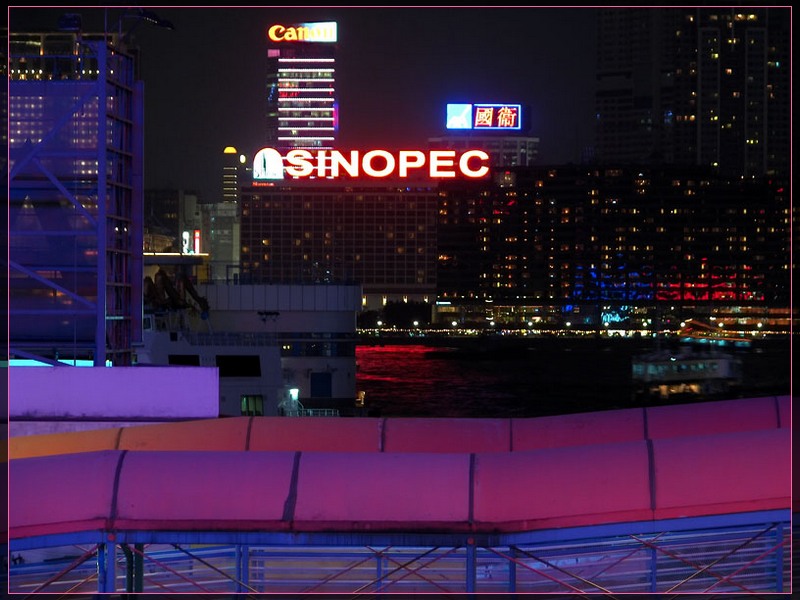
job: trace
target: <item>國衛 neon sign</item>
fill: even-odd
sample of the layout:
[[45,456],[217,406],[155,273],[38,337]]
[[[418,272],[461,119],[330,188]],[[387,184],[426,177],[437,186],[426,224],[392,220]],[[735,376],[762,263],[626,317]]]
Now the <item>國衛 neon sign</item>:
[[403,150],[396,152],[378,149],[365,152],[354,150],[346,153],[336,150],[322,150],[314,151],[303,149],[289,150],[284,157],[275,148],[263,148],[256,153],[253,164],[253,180],[277,180],[285,178],[337,178],[341,176],[381,178],[406,178],[413,174],[426,173],[431,179],[454,178],[460,175],[469,178],[482,178],[489,173],[489,155],[481,150],[469,150],[459,153],[453,150]]
[[268,30],[267,34],[269,39],[273,42],[325,42],[329,43],[337,41],[337,22],[317,22],[315,23],[304,23],[290,26],[286,26],[278,24],[272,25]]
[[470,104],[447,104],[446,111],[447,111],[446,128],[451,129],[486,130],[521,130],[522,105],[516,104]]

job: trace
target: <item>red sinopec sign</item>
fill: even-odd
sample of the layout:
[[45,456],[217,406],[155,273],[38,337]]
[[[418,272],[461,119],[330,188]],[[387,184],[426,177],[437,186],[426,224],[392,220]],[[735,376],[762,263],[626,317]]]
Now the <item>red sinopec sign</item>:
[[406,178],[413,174],[424,174],[433,179],[453,178],[460,176],[471,178],[483,178],[489,173],[489,155],[481,150],[468,150],[460,153],[453,150],[403,150],[396,152],[380,150],[341,152],[337,150],[322,150],[314,151],[302,149],[289,150],[284,157],[274,148],[264,148],[256,153],[253,165],[253,180],[277,180],[285,178],[336,178],[340,176],[378,178]]

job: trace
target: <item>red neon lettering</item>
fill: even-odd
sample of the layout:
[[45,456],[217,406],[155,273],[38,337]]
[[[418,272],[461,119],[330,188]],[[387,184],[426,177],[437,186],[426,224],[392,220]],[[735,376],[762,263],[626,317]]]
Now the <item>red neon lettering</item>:
[[331,158],[331,174],[334,178],[339,176],[339,168],[342,167],[346,173],[352,177],[357,177],[359,170],[359,155],[358,151],[350,151],[350,159],[348,163],[340,151],[333,151]]
[[438,151],[430,151],[430,176],[434,177],[451,178],[455,177],[455,172],[451,170],[449,171],[440,171],[441,168],[454,166],[455,151],[447,150],[442,150]]
[[[365,154],[362,160],[362,168],[366,174],[376,178],[386,177],[394,171],[396,162],[392,154],[384,150],[372,150]],[[383,170],[377,170],[373,168],[372,163],[373,157],[379,156],[385,159],[386,165]]]
[[286,156],[286,164],[285,169],[287,174],[293,177],[305,177],[312,174],[314,170],[314,165],[310,162],[313,157],[311,151],[300,149],[289,151]]
[[281,25],[273,25],[268,30],[268,38],[274,42],[283,42],[306,41],[310,42],[321,41],[336,41],[335,24],[325,23],[309,26],[297,26],[285,27]]
[[[396,155],[386,150],[372,150],[362,154],[354,149],[347,155],[337,150],[328,151],[324,150],[293,149],[287,152],[283,160],[283,168],[286,175],[291,178],[302,178],[312,176],[338,178],[341,172],[355,178],[362,172],[366,176],[377,178],[385,178],[395,174],[401,178],[406,178],[413,170],[423,168],[427,163],[430,178],[453,178],[457,176],[457,171],[469,178],[482,178],[490,172],[489,155],[481,150],[468,150],[458,156],[455,150],[431,150],[426,157],[426,152],[415,150],[401,150]],[[254,179],[274,179],[266,174],[258,175]]]
[[424,153],[420,151],[399,151],[399,177],[406,177],[408,174],[408,168],[419,168],[425,165],[426,159]]
[[463,174],[468,177],[477,178],[485,176],[489,171],[489,167],[484,164],[482,165],[476,170],[471,169],[469,165],[470,159],[476,158],[482,161],[488,161],[489,157],[487,153],[479,150],[471,150],[463,153],[459,160],[459,168]]
[[517,114],[516,110],[509,107],[503,107],[498,110],[497,119],[497,127],[510,128],[516,126],[516,120]]
[[475,127],[490,127],[492,124],[494,111],[491,107],[480,107],[476,109],[475,118]]

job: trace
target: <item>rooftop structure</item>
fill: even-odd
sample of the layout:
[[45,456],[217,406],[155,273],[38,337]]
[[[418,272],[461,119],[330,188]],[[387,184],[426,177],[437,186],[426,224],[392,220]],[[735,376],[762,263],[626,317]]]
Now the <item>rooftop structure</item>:
[[379,592],[610,593],[716,592],[785,593],[791,588],[789,547],[792,524],[790,397],[770,397],[611,411],[532,419],[290,419],[250,417],[119,428],[10,439],[10,592],[172,592],[375,593]]

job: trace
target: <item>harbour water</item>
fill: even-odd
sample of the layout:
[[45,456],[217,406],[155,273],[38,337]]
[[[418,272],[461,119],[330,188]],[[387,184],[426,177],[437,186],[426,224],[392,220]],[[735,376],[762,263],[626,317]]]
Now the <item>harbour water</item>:
[[[467,347],[415,342],[362,344],[357,347],[357,389],[365,392],[366,405],[372,415],[387,417],[476,417],[488,418],[531,417],[624,408],[641,405],[641,401],[634,401],[631,374],[632,356],[652,349],[652,341],[621,339],[541,339],[519,341],[495,347]],[[742,358],[743,383],[734,397],[789,395],[791,387],[791,348],[788,338],[760,343],[751,348],[733,351]]]

